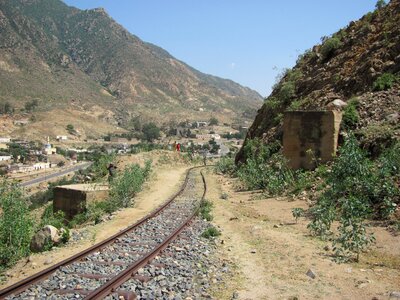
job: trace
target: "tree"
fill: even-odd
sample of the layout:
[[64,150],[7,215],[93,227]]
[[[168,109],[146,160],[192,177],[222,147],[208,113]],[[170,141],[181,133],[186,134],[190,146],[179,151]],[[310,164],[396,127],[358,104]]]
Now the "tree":
[[151,122],[144,125],[143,124],[142,132],[143,134],[142,139],[146,141],[151,142],[154,140],[159,138],[160,136],[160,128],[159,128],[152,122]]
[[210,119],[209,124],[212,125],[218,125],[219,122],[217,118],[213,117],[211,118]]
[[68,133],[73,135],[76,134],[76,131],[73,125],[72,124],[68,124],[66,127],[66,129],[68,132]]
[[14,109],[9,102],[4,102],[6,103],[0,103],[0,114],[10,114],[14,112]]
[[17,160],[18,155],[20,157],[20,161],[24,161],[24,160],[27,155],[27,150],[23,147],[20,145],[16,143],[13,143],[9,144],[9,153],[13,156],[14,160]]
[[25,110],[29,112],[34,111],[35,109],[38,105],[38,100],[36,99],[33,100],[26,103],[25,104]]

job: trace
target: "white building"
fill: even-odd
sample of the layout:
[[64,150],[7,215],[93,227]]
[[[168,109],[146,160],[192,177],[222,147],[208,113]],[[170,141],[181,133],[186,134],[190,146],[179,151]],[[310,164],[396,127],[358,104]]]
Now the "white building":
[[64,135],[57,135],[56,137],[57,141],[61,141],[68,140],[68,137]]
[[8,156],[0,156],[0,161],[7,161],[12,159],[12,156],[6,155]]
[[10,143],[11,142],[11,138],[7,137],[0,137],[0,143]]
[[208,140],[213,139],[217,140],[221,139],[221,136],[218,134],[197,134],[196,137],[198,139],[206,140],[206,139]]

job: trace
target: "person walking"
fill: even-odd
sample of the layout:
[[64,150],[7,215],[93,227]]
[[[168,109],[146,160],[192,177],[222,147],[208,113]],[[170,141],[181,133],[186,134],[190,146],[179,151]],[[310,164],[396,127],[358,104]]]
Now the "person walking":
[[114,164],[110,163],[107,168],[109,174],[108,178],[108,182],[111,183],[113,180],[114,179],[117,167]]

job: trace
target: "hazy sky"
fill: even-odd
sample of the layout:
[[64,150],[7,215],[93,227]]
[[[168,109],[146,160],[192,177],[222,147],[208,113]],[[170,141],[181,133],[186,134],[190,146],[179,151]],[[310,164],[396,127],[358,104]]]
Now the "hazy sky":
[[366,13],[375,9],[376,0],[283,0],[279,1],[263,0],[68,0],[63,0],[66,4],[83,9],[104,7],[110,16],[133,34],[146,41],[166,49],[170,54],[202,72],[230,79],[256,90],[263,96],[268,95],[278,73],[284,68],[293,67],[298,55],[319,42],[322,36],[327,36],[346,26],[350,21],[358,19]]

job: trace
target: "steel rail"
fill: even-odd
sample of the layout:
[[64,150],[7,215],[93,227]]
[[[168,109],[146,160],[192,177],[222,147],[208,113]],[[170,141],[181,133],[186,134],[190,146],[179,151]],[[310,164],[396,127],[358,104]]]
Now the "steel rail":
[[[157,208],[148,215],[144,217],[138,221],[134,224],[126,228],[103,241],[58,263],[10,286],[1,290],[0,291],[0,299],[4,299],[8,296],[13,295],[17,295],[26,289],[33,284],[45,279],[60,268],[60,267],[68,265],[74,262],[78,261],[89,254],[98,250],[106,246],[125,234],[139,226],[148,220],[154,217],[165,208],[176,198],[183,192],[187,185],[189,177],[190,172],[195,169],[204,167],[202,166],[197,166],[187,169],[185,180],[179,191],[169,198],[164,204]],[[204,177],[202,173],[203,181],[205,183]],[[203,198],[205,194],[204,192]]]
[[[112,293],[116,291],[117,288],[136,274],[139,269],[143,267],[149,263],[174,240],[176,239],[178,235],[182,232],[198,213],[200,206],[189,216],[189,218],[184,222],[171,234],[158,246],[122,272],[108,281],[102,286],[93,291],[83,299],[89,300],[96,299],[102,299]],[[201,202],[204,201],[207,189],[206,184],[205,178],[202,172],[200,172],[202,178],[204,189],[203,196],[202,194]]]

